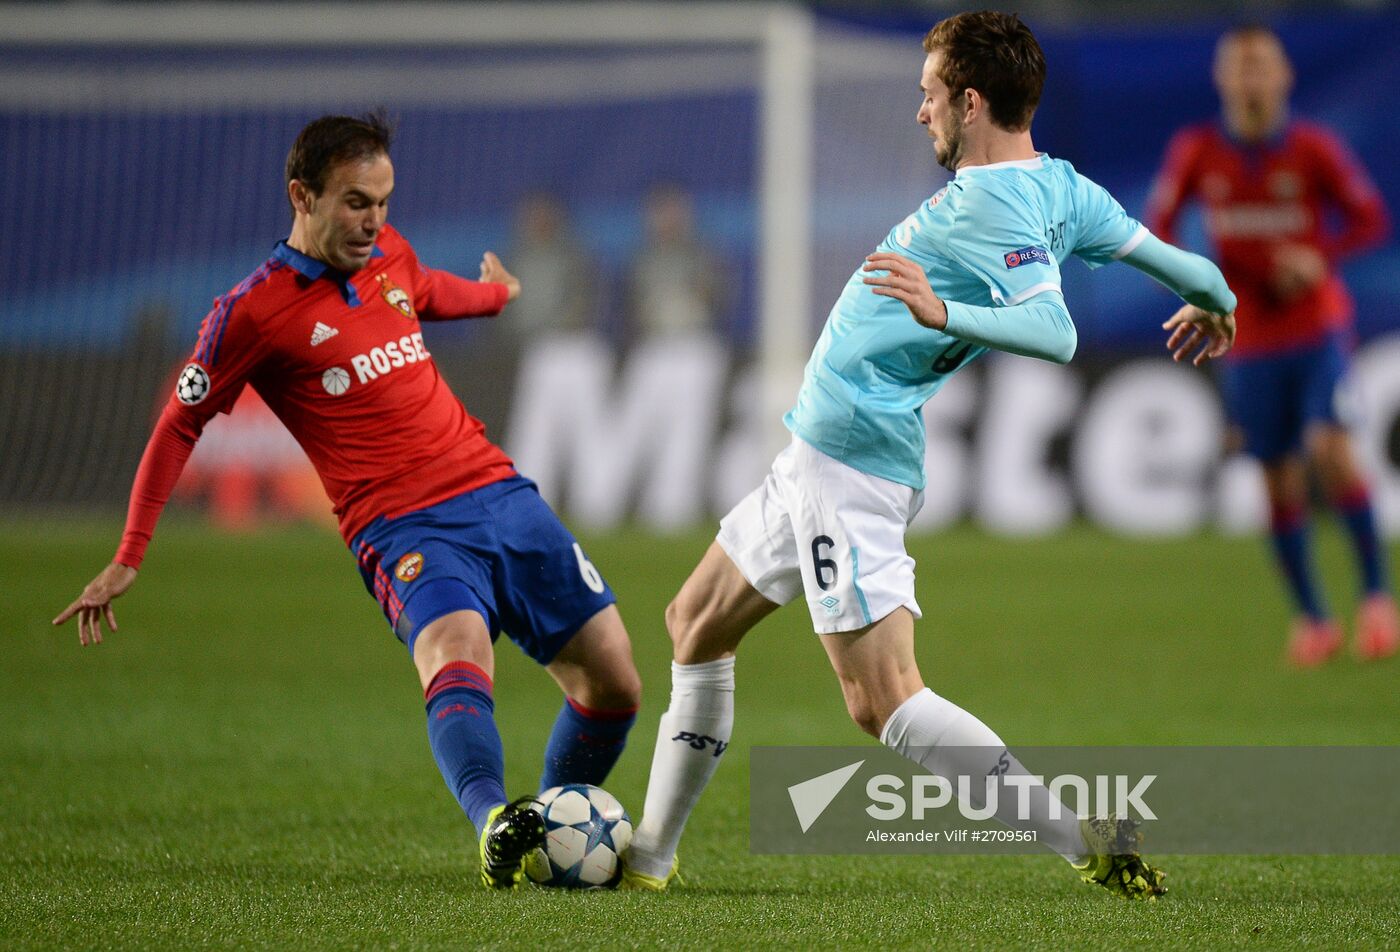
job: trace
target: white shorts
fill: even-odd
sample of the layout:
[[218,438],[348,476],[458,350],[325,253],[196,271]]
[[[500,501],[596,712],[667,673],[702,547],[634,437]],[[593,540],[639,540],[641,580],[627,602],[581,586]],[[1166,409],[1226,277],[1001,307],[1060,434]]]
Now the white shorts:
[[815,631],[821,635],[865,628],[904,605],[918,618],[922,615],[915,598],[914,560],[906,553],[904,538],[909,524],[922,505],[923,493],[910,487],[860,472],[796,438],[779,454],[763,484],[744,498],[722,519],[717,541],[748,581],[761,595],[782,606],[804,593]]

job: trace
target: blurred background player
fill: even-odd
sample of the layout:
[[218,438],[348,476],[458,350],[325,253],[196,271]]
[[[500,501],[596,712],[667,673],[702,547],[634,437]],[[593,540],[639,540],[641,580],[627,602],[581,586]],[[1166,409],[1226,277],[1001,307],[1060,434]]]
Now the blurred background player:
[[597,329],[598,268],[571,228],[569,212],[562,198],[548,191],[533,191],[521,197],[515,209],[514,226],[510,255],[515,272],[531,292],[512,307],[512,319],[499,325],[500,332],[509,336],[519,349],[547,335]]
[[643,341],[683,337],[713,337],[724,285],[714,254],[696,234],[693,196],[678,184],[666,182],[652,186],[645,199],[645,241],[627,274],[630,327]]
[[520,294],[520,283],[489,250],[481,261],[479,283],[421,265],[409,243],[385,222],[394,181],[389,128],[381,119],[326,116],[304,127],[286,159],[286,189],[294,214],[291,234],[252,275],[219,300],[203,323],[195,350],[154,430],[136,475],[123,539],[113,561],[53,623],[77,616],[81,644],[100,643],[102,622],[117,630],[111,602],[132,587],[157,521],[205,425],[251,385],[303,446],[327,489],[368,591],[378,600],[396,636],[409,648],[424,690],[430,746],[448,787],[478,830],[482,880],[493,888],[514,888],[522,877],[522,857],[545,841],[543,818],[523,805],[530,797],[506,803],[502,742],[494,718],[494,640],[502,630],[552,675],[566,695],[545,753],[541,789],[564,783],[601,783],[621,753],[638,704],[640,683],[612,591],[553,512],[449,390],[424,344],[420,322],[493,315]]
[[[732,737],[735,653],[745,634],[776,608],[802,598],[840,684],[850,717],[862,730],[939,777],[1027,777],[1000,737],[976,716],[927,688],[915,658],[915,571],[904,540],[926,488],[923,407],[953,374],[992,349],[1067,364],[1077,347],[1077,334],[1062,293],[1060,263],[1073,254],[1094,268],[1120,259],[1160,281],[1189,302],[1165,323],[1176,360],[1193,354],[1196,364],[1225,353],[1234,337],[1234,296],[1213,263],[1165,244],[1127,215],[1106,190],[1033,147],[1031,125],[1045,78],[1045,56],[1028,27],[1013,15],[985,12],[948,17],[925,35],[918,122],[932,141],[935,157],[955,178],[896,226],[848,280],[820,335],[786,424],[794,436],[763,482],[722,519],[717,537],[665,613],[674,651],[671,704],[661,719],[643,814],[627,857],[624,885],[663,890],[676,874],[676,851],[685,823]],[[1020,815],[999,797],[998,820],[1036,833],[1036,840],[1070,861],[1084,879],[1127,898],[1150,899],[1164,892],[1161,873],[1141,861],[1133,820],[1104,818],[1082,822],[1039,783],[1029,783],[1029,816]]]
[[1239,298],[1237,343],[1221,370],[1222,397],[1247,453],[1261,461],[1266,482],[1273,547],[1297,611],[1287,652],[1301,667],[1321,664],[1341,647],[1343,638],[1321,592],[1310,544],[1309,466],[1347,531],[1360,566],[1363,597],[1356,621],[1355,650],[1363,660],[1393,655],[1400,643],[1400,623],[1365,476],[1346,430],[1355,407],[1347,392],[1353,304],[1335,268],[1343,257],[1382,242],[1388,229],[1386,209],[1367,173],[1333,134],[1314,124],[1292,119],[1288,110],[1294,72],[1279,37],[1267,27],[1250,24],[1224,33],[1215,51],[1214,80],[1222,105],[1222,119],[1183,129],[1171,141],[1151,201],[1148,226],[1169,241],[1183,206],[1196,199],[1204,205],[1206,228],[1228,282]]

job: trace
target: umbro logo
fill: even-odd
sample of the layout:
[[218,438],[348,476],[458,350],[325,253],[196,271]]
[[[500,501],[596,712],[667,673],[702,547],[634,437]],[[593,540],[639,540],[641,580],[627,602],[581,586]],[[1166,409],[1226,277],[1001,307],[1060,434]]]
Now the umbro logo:
[[318,321],[313,330],[310,340],[310,345],[314,347],[337,335],[339,333],[337,329]]

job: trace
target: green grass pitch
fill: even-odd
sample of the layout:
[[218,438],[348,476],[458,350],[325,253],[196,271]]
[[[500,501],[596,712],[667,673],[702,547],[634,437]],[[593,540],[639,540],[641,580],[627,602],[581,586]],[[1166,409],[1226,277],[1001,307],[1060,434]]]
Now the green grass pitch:
[[[477,884],[474,835],[441,783],[426,745],[417,680],[336,538],[321,530],[288,530],[230,540],[187,520],[163,525],[137,587],[117,605],[122,630],[98,648],[79,649],[74,627],[55,632],[47,624],[111,554],[116,525],[21,522],[0,537],[0,948],[759,948],[1380,948],[1400,943],[1400,857],[1167,857],[1171,894],[1159,903],[1129,905],[1080,883],[1056,857],[755,857],[747,852],[747,746],[773,743],[862,744],[800,606],[781,611],[755,631],[739,657],[735,746],[693,819],[681,849],[689,884],[669,894],[490,894]],[[1260,540],[1205,537],[1166,542],[1126,541],[1079,528],[1050,540],[1008,542],[963,529],[912,541],[920,576],[919,658],[927,681],[1018,744],[1390,744],[1400,742],[1400,662],[1361,666],[1345,658],[1318,672],[1291,672],[1280,660],[1286,613]],[[639,814],[657,722],[670,688],[662,610],[708,541],[706,533],[667,539],[621,534],[587,539],[590,555],[617,588],[646,687],[633,741],[607,786]],[[503,641],[498,652],[497,693],[510,791],[532,790],[559,695],[549,678]],[[1349,605],[1352,579],[1340,538],[1324,534],[1321,547],[1335,600]]]

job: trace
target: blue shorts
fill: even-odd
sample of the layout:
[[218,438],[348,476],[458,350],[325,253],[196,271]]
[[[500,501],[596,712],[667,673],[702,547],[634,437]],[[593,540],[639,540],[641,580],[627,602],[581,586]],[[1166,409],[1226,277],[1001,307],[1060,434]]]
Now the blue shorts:
[[529,657],[547,665],[589,618],[615,602],[615,595],[586,558],[581,547],[541,497],[532,481],[517,475],[390,520],[380,516],[350,542],[367,589],[379,602],[395,634],[411,650],[422,627],[455,610],[473,610],[484,616],[493,641],[504,631]]
[[1243,431],[1246,452],[1266,464],[1302,450],[1306,428],[1317,423],[1348,425],[1354,422],[1346,386],[1350,362],[1345,334],[1333,333],[1315,345],[1266,356],[1230,359],[1223,363],[1220,380],[1227,416]]

